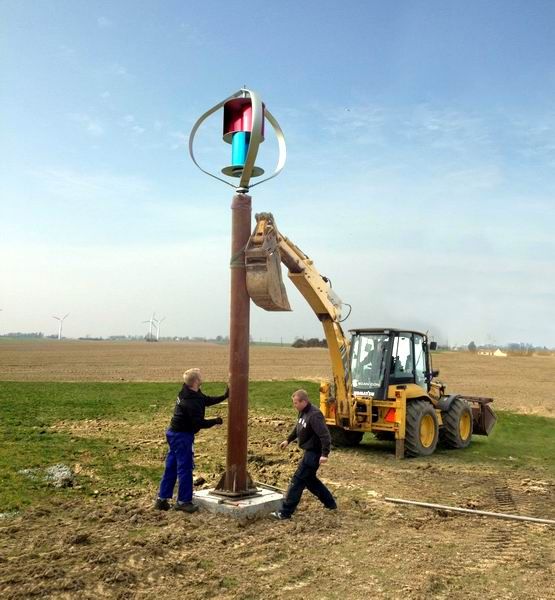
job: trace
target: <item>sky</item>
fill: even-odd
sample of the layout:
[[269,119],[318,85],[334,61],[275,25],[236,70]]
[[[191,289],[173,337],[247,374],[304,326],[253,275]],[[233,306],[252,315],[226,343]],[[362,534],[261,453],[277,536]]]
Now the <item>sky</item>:
[[[117,2],[54,0],[0,0],[0,334],[16,331],[57,333],[58,322],[51,317],[70,313],[63,326],[66,337],[145,334],[152,313],[165,318],[160,335],[212,337],[229,333],[230,203],[234,190],[198,171],[188,155],[188,135],[198,117],[244,85],[258,92],[284,132],[287,145],[287,166],[277,178],[252,189],[253,212],[272,211],[279,229],[309,255],[352,311],[343,328],[388,326],[426,331],[442,344],[502,344],[520,342],[555,348],[555,23],[555,4],[549,1],[463,0],[253,2],[121,0]],[[270,313],[251,307],[251,336],[257,341],[291,341],[296,337],[323,337],[321,325],[297,290],[287,282],[293,313]],[[200,164],[215,172],[230,164],[230,147],[221,140],[221,112],[203,125],[194,143]],[[269,127],[257,163],[271,173],[275,167],[277,144]]]

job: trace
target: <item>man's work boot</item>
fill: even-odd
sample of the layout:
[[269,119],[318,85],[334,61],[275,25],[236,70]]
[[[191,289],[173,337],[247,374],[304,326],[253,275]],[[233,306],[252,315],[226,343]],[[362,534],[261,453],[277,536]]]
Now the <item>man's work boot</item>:
[[170,505],[168,499],[158,498],[157,499],[154,506],[155,509],[163,511],[166,511],[170,509]]
[[193,513],[199,510],[199,507],[191,502],[179,502],[179,501],[174,505],[174,510],[189,513]]
[[269,516],[274,519],[277,520],[286,520],[291,519],[291,517],[283,514],[281,511],[274,511],[276,512],[271,512]]

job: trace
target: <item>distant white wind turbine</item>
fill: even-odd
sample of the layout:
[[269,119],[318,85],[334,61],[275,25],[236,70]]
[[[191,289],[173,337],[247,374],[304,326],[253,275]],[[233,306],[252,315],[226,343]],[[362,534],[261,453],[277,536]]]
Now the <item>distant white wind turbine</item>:
[[63,322],[69,315],[69,313],[68,313],[62,317],[53,316],[53,318],[59,321],[58,337],[58,341],[62,339],[62,332]]
[[159,341],[160,333],[160,324],[167,318],[165,317],[164,317],[160,319],[154,319],[155,325],[157,330],[156,333],[156,340]]
[[155,339],[153,337],[153,325],[156,321],[155,314],[154,312],[149,320],[143,321],[143,323],[149,323],[149,332],[147,338],[149,340]]

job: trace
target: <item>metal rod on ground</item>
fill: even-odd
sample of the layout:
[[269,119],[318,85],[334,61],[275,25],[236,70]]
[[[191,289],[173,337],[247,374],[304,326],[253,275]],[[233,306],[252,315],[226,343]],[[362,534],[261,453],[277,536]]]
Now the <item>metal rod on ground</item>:
[[231,274],[229,368],[230,378],[230,397],[228,405],[228,420],[227,459],[226,470],[216,487],[216,493],[231,496],[244,496],[256,490],[246,470],[247,458],[248,402],[250,299],[247,290],[244,251],[251,233],[251,196],[238,192],[233,198],[232,205]]
[[476,510],[422,502],[385,497],[384,500],[392,503],[418,506],[427,508],[438,509],[449,511],[497,518],[511,520],[525,521],[543,524],[555,525],[555,520],[537,518],[510,514]]

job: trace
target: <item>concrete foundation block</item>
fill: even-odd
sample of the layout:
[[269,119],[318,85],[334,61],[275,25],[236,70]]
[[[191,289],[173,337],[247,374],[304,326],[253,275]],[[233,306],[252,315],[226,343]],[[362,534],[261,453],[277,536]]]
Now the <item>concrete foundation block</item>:
[[280,509],[283,501],[283,494],[275,489],[263,487],[258,483],[257,491],[254,495],[243,498],[228,498],[213,494],[214,489],[206,489],[195,492],[193,496],[193,502],[198,505],[201,509],[211,512],[225,515],[242,520],[254,520],[265,516],[272,512]]

